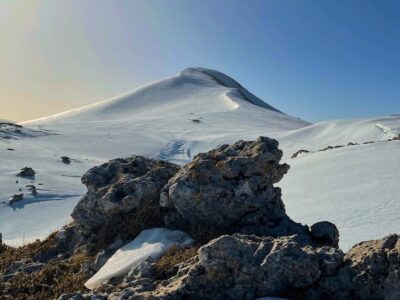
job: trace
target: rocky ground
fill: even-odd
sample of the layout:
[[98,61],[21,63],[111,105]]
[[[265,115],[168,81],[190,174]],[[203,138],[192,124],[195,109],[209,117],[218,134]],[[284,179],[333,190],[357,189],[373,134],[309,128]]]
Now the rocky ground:
[[[289,168],[287,164],[279,164],[282,154],[277,141],[264,137],[251,142],[239,141],[232,145],[224,145],[194,157],[192,162],[182,167],[169,163],[137,156],[114,160],[90,170],[81,178],[89,191],[79,202],[72,215],[75,221],[47,239],[15,249],[1,245],[0,264],[0,299],[241,299],[252,299],[269,296],[297,299],[400,299],[400,241],[398,235],[392,234],[380,240],[359,243],[344,254],[338,247],[339,233],[335,225],[326,221],[307,226],[296,223],[286,214],[280,191],[274,184],[280,181]],[[169,249],[159,260],[148,259],[135,266],[125,274],[111,279],[90,291],[83,284],[99,270],[119,248],[132,240],[143,230],[154,227],[164,227],[186,231],[196,241],[190,247]]]

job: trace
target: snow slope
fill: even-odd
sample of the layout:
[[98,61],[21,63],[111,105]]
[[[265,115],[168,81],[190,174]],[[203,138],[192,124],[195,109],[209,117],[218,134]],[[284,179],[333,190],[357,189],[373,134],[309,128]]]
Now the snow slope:
[[[398,179],[400,172],[396,172],[396,165],[391,163],[400,157],[395,141],[385,148],[386,143],[370,144],[301,155],[294,159],[290,158],[293,153],[301,149],[314,151],[330,146],[385,140],[395,135],[376,127],[378,123],[395,128],[400,124],[400,117],[330,121],[314,124],[284,114],[253,95],[233,79],[217,71],[201,68],[190,68],[172,77],[150,84],[117,97],[92,105],[32,121],[23,123],[24,127],[49,133],[45,135],[0,141],[0,201],[5,201],[21,189],[25,196],[24,200],[11,206],[6,203],[0,203],[0,230],[3,234],[3,240],[10,244],[20,244],[46,235],[68,221],[70,212],[86,189],[80,182],[80,176],[91,167],[113,158],[136,154],[167,160],[181,164],[190,161],[196,153],[206,151],[222,143],[231,143],[241,139],[254,139],[261,135],[278,138],[284,151],[284,158],[292,167],[282,183],[284,198],[290,216],[310,224],[323,219],[335,221],[332,217],[339,209],[332,205],[320,210],[316,210],[321,201],[333,203],[346,198],[349,202],[349,209],[343,212],[337,223],[348,244],[360,241],[361,237],[374,238],[380,237],[378,230],[366,230],[360,223],[367,222],[361,214],[361,222],[347,222],[354,217],[354,207],[364,210],[373,209],[379,199],[367,200],[361,197],[359,181],[347,185],[343,189],[334,184],[336,178],[347,178],[342,173],[361,178],[368,182],[372,178],[379,183],[384,177],[370,175],[390,173],[394,182]],[[16,177],[17,172],[24,166],[32,167],[37,171],[34,183],[38,189],[38,196],[32,197],[25,186],[32,182]],[[368,153],[377,157],[370,160],[364,159],[363,166],[350,173],[350,162],[362,159],[358,152],[364,149],[376,149]],[[392,201],[398,191],[389,189],[381,193],[379,201],[384,206]],[[380,220],[374,220],[374,229],[385,228],[386,221],[382,215]],[[68,156],[74,160],[67,166],[61,162],[60,156]],[[395,221],[391,230],[400,232],[400,221]],[[377,165],[382,149],[386,149],[385,158]],[[324,189],[326,197],[321,196],[321,185]],[[340,169],[338,161],[348,166]],[[328,179],[334,181],[329,185],[325,184]],[[305,208],[314,202],[316,207]],[[337,153],[345,153],[336,158]],[[311,189],[318,191],[312,195]],[[16,149],[10,152],[7,148]],[[333,164],[336,168],[328,168]]]

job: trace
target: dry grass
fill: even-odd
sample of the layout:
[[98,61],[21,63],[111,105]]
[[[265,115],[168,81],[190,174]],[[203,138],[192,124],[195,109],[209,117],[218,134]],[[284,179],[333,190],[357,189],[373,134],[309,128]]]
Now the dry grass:
[[4,272],[11,264],[15,261],[23,260],[32,261],[32,257],[36,254],[43,251],[49,250],[54,247],[56,243],[54,239],[54,233],[47,238],[47,239],[42,241],[38,240],[34,242],[21,247],[15,248],[4,246],[2,250],[0,250],[0,273]]
[[156,277],[160,279],[166,279],[171,277],[175,275],[177,271],[177,265],[192,258],[196,256],[199,246],[195,246],[190,248],[183,248],[185,249],[175,247],[166,252],[161,258],[156,261],[155,266]]
[[[89,278],[81,270],[83,265],[87,262],[91,261],[95,258],[85,252],[79,252],[68,258],[57,258],[46,264],[42,270],[30,274],[24,273],[20,273],[7,282],[0,282],[0,299],[51,299],[58,298],[61,294],[80,290],[81,291],[86,290],[83,283]],[[0,254],[0,274],[4,273],[7,268],[15,261],[24,260],[30,263],[34,256],[43,251],[49,250],[55,246],[54,234],[44,241],[38,241],[18,248],[4,247],[4,249]]]

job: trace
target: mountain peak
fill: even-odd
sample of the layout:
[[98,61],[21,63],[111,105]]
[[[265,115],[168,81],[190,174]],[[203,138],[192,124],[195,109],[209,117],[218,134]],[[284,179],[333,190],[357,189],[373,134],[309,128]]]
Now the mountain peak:
[[180,74],[189,76],[197,74],[204,75],[208,76],[218,84],[228,88],[236,89],[239,93],[243,100],[247,101],[253,104],[273,111],[282,112],[268,104],[250,92],[246,89],[238,82],[231,77],[219,71],[212,69],[201,67],[189,67],[181,72]]

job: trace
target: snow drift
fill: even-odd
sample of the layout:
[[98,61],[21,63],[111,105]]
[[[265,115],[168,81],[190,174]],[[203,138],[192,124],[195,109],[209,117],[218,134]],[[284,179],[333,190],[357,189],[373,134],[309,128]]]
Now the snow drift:
[[154,228],[152,229],[144,230],[131,242],[119,249],[96,274],[85,283],[85,286],[90,289],[93,289],[111,278],[127,274],[133,268],[148,258],[157,259],[174,246],[181,247],[189,246],[194,241],[184,232],[175,230],[175,231],[164,228]]

